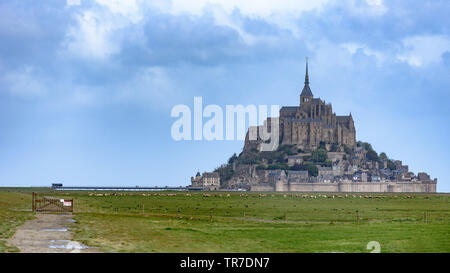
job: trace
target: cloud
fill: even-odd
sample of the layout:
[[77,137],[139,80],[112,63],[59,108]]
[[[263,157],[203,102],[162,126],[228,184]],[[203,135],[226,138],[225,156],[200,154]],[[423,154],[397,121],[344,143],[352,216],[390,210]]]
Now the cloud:
[[139,7],[137,1],[131,0],[127,1],[119,0],[105,1],[107,0],[96,0],[97,5],[87,8],[73,15],[77,23],[69,29],[66,35],[66,38],[63,44],[66,51],[75,56],[90,58],[104,59],[112,55],[120,52],[123,36],[119,35],[121,31],[131,25],[140,23],[143,18],[142,11]]
[[108,8],[111,13],[116,14],[123,16],[133,23],[137,23],[141,21],[143,17],[142,10],[143,10],[140,5],[141,1],[135,0],[96,0],[97,3],[103,6]]
[[147,67],[141,68],[135,73],[133,77],[124,82],[118,86],[113,87],[112,102],[121,104],[125,101],[128,102],[141,103],[147,106],[150,105],[154,108],[159,109],[165,109],[170,107],[174,103],[169,98],[180,97],[183,90],[181,90],[175,86],[167,70],[161,67],[155,67]]
[[442,61],[442,56],[445,52],[450,50],[450,39],[448,36],[440,35],[423,35],[419,36],[414,36],[403,39],[402,43],[404,47],[404,51],[396,56],[399,60],[408,64],[411,66],[416,67],[425,66]]
[[309,11],[317,15],[332,10],[337,7],[342,7],[344,11],[361,16],[377,16],[385,14],[386,8],[382,0],[348,0],[344,1],[324,0],[311,1],[303,0],[281,0],[277,1],[267,0],[252,1],[232,0],[183,0],[161,1],[123,0],[96,0],[94,5],[85,7],[73,15],[77,23],[68,30],[65,47],[71,54],[82,57],[105,59],[120,52],[124,36],[130,36],[123,31],[131,30],[142,33],[146,23],[153,16],[163,14],[169,15],[175,18],[186,16],[193,21],[202,20],[206,17],[212,16],[214,25],[228,28],[236,32],[243,43],[248,46],[254,46],[258,44],[277,45],[280,41],[277,33],[253,33],[245,23],[249,21],[261,21],[277,27],[280,31],[285,30],[290,31],[294,39],[304,39],[308,34],[311,22],[299,22],[299,18]]
[[264,33],[251,33],[251,31],[246,28],[245,24],[249,21],[256,21],[257,19],[248,18],[239,12],[235,12],[231,14],[227,13],[227,11],[222,8],[215,7],[210,10],[213,16],[214,20],[214,24],[219,27],[226,27],[231,29],[235,31],[239,36],[244,43],[249,46],[253,46],[259,43],[272,44],[276,43],[278,40],[277,33]]
[[77,6],[81,5],[81,0],[67,0],[66,2],[68,6]]
[[379,66],[385,61],[385,53],[369,48],[368,46],[364,44],[354,43],[345,43],[341,44],[341,46],[346,49],[347,49],[349,53],[353,55],[356,54],[356,53],[358,49],[362,50],[363,53],[368,56],[374,56],[376,59]]
[[[36,88],[19,88],[18,83],[8,89],[11,94],[20,94],[19,90],[31,89],[43,91],[35,93],[56,92],[44,88],[49,78],[59,86],[67,85],[67,97],[76,101],[90,103],[104,100],[109,101],[103,90],[110,90],[112,97],[153,101],[161,101],[159,92],[152,92],[143,85],[152,86],[151,90],[162,90],[171,94],[182,84],[172,80],[178,77],[174,68],[181,66],[191,71],[200,66],[205,69],[223,68],[230,69],[241,66],[290,61],[303,62],[305,55],[311,56],[316,67],[323,67],[323,71],[338,68],[351,69],[352,66],[365,69],[373,64],[384,65],[420,66],[441,60],[443,52],[448,51],[448,36],[443,35],[428,36],[411,36],[411,29],[402,29],[402,25],[391,25],[399,19],[390,13],[391,3],[378,0],[265,1],[207,0],[191,1],[93,0],[80,2],[79,8],[66,8],[64,0],[59,7],[45,7],[25,5],[20,2],[8,2],[9,10],[0,5],[0,29],[0,33],[5,37],[0,57],[2,68],[5,72],[4,83],[12,84],[14,77],[19,77],[18,71],[25,71],[23,83]],[[11,15],[13,10],[20,10],[19,16],[28,20],[18,20]],[[416,25],[429,19],[421,17],[416,19]],[[187,81],[195,81],[198,75],[193,74]],[[432,47],[431,53],[424,50],[425,45]],[[413,17],[415,10],[408,10],[408,16]],[[8,26],[17,21],[13,28]]]
[[67,34],[66,46],[68,51],[75,55],[91,58],[104,58],[114,53],[118,52],[119,46],[110,41],[112,37],[112,32],[115,28],[111,23],[107,21],[98,14],[90,11],[84,11],[83,13],[76,16],[78,26],[69,30]]
[[383,0],[366,0],[367,4],[373,6],[382,6],[383,4]]
[[239,0],[173,0],[170,6],[159,6],[172,14],[178,15],[184,13],[200,16],[208,6],[220,6],[227,14],[231,14],[236,8],[243,14],[252,17],[270,18],[274,14],[281,13],[286,15],[290,14],[297,15],[303,11],[307,11],[315,9],[319,9],[324,5],[332,1],[330,0],[318,0],[314,1],[302,0],[280,0],[276,1],[268,0],[249,0],[245,1]]
[[[208,12],[213,12],[215,19],[215,24],[223,26],[227,26],[237,31],[244,41],[249,44],[254,44],[257,38],[247,33],[236,21],[237,17],[233,15],[238,12],[242,17],[246,17],[252,19],[261,19],[269,23],[290,31],[296,38],[300,38],[304,31],[298,26],[297,21],[305,12],[314,12],[318,14],[336,6],[342,6],[347,11],[354,14],[365,16],[379,16],[384,14],[387,10],[382,0],[346,0],[342,1],[328,0],[280,0],[276,1],[270,0],[174,0],[169,3],[155,5],[160,11],[177,16],[187,14],[193,16],[201,16]],[[267,39],[258,40],[264,43]]]
[[138,25],[143,22],[145,18],[144,11],[149,11],[167,14],[175,17],[180,16],[188,16],[192,18],[200,18],[206,15],[212,15],[215,25],[228,27],[236,32],[245,44],[252,45],[260,42],[273,43],[275,37],[268,35],[256,35],[248,32],[243,25],[243,18],[262,19],[283,28],[291,29],[294,33],[298,32],[293,21],[300,16],[301,12],[319,9],[331,0],[306,1],[282,0],[276,2],[267,0],[257,1],[217,0],[199,0],[189,1],[181,0],[148,2],[136,0],[125,1],[121,0],[96,0],[97,5],[84,11],[76,17],[78,25],[72,28],[68,36],[70,41],[68,48],[73,52],[81,56],[105,58],[116,53],[120,50],[119,43],[112,38],[117,32],[131,25]]
[[384,4],[383,0],[366,0],[362,1],[354,0],[349,0],[351,1],[347,1],[347,7],[350,12],[356,15],[368,16],[373,17],[383,16],[388,10]]
[[37,75],[39,74],[34,67],[26,66],[19,69],[5,73],[0,79],[1,84],[5,89],[2,91],[6,91],[13,95],[23,98],[29,99],[30,98],[38,98],[47,95],[47,87],[42,75]]

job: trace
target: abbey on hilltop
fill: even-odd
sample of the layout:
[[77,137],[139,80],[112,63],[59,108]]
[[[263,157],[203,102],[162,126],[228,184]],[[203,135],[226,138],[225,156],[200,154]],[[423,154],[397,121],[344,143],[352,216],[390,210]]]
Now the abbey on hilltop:
[[306,150],[311,150],[319,147],[321,142],[342,145],[347,145],[353,148],[356,144],[356,133],[353,120],[351,114],[347,116],[338,116],[333,112],[331,103],[326,103],[319,98],[314,98],[309,85],[308,64],[306,62],[306,71],[304,87],[300,95],[300,106],[284,106],[280,111],[280,120],[281,144],[295,144],[299,149]]
[[[247,133],[243,150],[238,156],[234,155],[224,164],[214,171],[222,189],[242,189],[254,191],[290,191],[313,192],[436,192],[437,178],[432,180],[428,174],[421,172],[416,175],[410,171],[407,165],[403,165],[402,161],[389,158],[385,153],[378,154],[369,143],[356,141],[356,132],[352,114],[340,116],[334,113],[331,104],[313,96],[309,83],[308,64],[307,60],[304,86],[300,94],[299,106],[286,106],[281,108],[279,118],[268,118],[263,126],[267,126],[268,133],[278,126],[278,147],[274,150],[265,151],[262,147],[274,139],[263,140],[259,133],[264,131],[256,129],[256,137],[250,138],[250,127]],[[197,179],[192,179],[193,186],[198,186]]]

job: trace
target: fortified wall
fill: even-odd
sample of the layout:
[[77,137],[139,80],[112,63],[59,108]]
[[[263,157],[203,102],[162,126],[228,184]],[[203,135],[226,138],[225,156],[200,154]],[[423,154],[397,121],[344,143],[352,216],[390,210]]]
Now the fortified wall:
[[437,181],[436,179],[432,181],[402,182],[403,181],[376,182],[357,182],[347,181],[332,183],[284,183],[280,181],[276,182],[275,185],[254,185],[250,187],[250,191],[273,192],[271,191],[284,192],[357,192],[398,193],[402,192],[415,193],[432,193],[436,192],[436,187]]

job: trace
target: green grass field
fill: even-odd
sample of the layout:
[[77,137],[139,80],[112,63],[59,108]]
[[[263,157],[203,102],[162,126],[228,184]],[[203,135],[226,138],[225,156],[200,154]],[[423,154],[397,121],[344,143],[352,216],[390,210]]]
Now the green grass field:
[[31,194],[4,189],[0,191],[0,253],[5,252],[15,252],[19,249],[10,246],[6,246],[6,240],[14,234],[16,227],[20,225],[29,219],[32,219],[33,215],[31,211],[26,211],[31,209]]
[[[432,194],[428,195],[416,194],[312,194],[292,193],[286,194],[228,193],[207,193],[210,197],[203,197],[204,193],[164,192],[124,192],[120,193],[88,192],[55,192],[47,194],[75,197],[75,208],[76,230],[74,239],[88,245],[98,247],[105,252],[370,252],[366,248],[368,242],[375,241],[380,243],[382,252],[450,252],[450,194]],[[7,202],[9,207],[22,206],[24,193],[0,192],[2,211],[5,204],[3,199],[6,195],[9,200],[16,200],[14,204]],[[7,231],[6,237],[12,233]]]

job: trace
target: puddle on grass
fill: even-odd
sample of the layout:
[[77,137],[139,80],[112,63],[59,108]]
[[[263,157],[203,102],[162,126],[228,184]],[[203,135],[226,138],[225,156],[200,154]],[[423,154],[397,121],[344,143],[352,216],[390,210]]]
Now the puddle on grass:
[[54,228],[52,229],[44,229],[44,231],[56,231],[67,232],[68,230],[68,228]]

